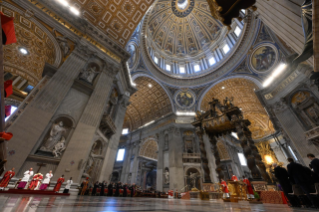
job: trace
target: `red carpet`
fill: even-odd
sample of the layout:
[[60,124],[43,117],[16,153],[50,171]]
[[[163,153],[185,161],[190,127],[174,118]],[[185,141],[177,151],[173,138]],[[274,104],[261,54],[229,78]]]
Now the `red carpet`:
[[35,190],[15,189],[10,189],[6,191],[0,191],[0,194],[25,194],[42,195],[49,195],[64,196],[68,196],[71,194],[57,193],[56,193],[52,191],[43,191],[37,190],[33,191]]

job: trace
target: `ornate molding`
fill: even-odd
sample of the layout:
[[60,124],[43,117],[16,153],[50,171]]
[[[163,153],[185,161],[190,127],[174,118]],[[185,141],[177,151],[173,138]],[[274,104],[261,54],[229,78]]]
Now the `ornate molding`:
[[281,100],[275,103],[272,107],[272,108],[274,111],[274,112],[278,113],[283,111],[287,109],[288,107],[288,106],[285,100],[283,99],[281,99]]

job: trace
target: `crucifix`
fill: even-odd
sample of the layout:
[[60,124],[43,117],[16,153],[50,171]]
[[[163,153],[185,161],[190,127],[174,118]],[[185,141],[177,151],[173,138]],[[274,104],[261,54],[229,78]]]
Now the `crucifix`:
[[37,163],[37,167],[38,165],[39,167],[36,173],[40,173],[39,172],[42,167],[46,167],[46,164],[44,163]]

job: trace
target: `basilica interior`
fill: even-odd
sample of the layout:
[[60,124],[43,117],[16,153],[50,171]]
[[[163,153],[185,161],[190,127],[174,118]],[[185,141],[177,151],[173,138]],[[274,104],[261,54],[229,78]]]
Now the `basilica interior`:
[[[52,189],[62,175],[67,181],[71,176],[74,182],[70,186],[71,199],[38,199],[30,194],[19,196],[0,194],[0,205],[11,211],[41,211],[45,208],[55,211],[122,211],[121,205],[132,204],[132,208],[123,208],[124,211],[170,211],[272,211],[272,207],[264,206],[237,205],[215,201],[208,202],[175,200],[171,202],[149,200],[151,204],[143,206],[143,199],[120,200],[112,209],[101,203],[111,201],[109,197],[90,197],[78,199],[78,193],[82,182],[88,179],[88,188],[98,182],[135,184],[141,191],[178,192],[199,192],[220,183],[221,179],[228,181],[235,175],[239,178],[246,177],[252,181],[263,182],[274,190],[276,180],[272,172],[274,163],[287,168],[289,158],[306,167],[311,162],[307,156],[310,152],[319,158],[319,76],[315,75],[318,57],[315,33],[319,32],[316,22],[319,18],[314,8],[319,8],[318,2],[309,0],[73,0],[2,0],[0,6],[2,14],[13,18],[16,43],[3,46],[0,56],[2,61],[1,82],[12,81],[12,94],[6,98],[1,94],[1,131],[13,133],[10,140],[0,140],[0,166],[3,174],[14,166],[15,174],[8,186],[13,189],[31,167],[35,173],[54,173],[47,190]],[[11,106],[10,116],[4,117],[4,107]],[[53,205],[63,201],[67,208]],[[35,210],[22,208],[34,204]],[[293,210],[280,205],[277,209]]]

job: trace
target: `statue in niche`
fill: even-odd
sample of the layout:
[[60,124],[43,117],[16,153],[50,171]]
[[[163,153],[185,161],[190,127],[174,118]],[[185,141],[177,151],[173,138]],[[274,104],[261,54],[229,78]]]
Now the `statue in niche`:
[[41,148],[41,150],[48,151],[52,151],[56,144],[61,141],[66,139],[62,136],[66,133],[66,127],[65,129],[64,124],[61,120],[59,123],[55,124],[53,124],[50,133],[50,137],[49,137]]
[[55,38],[57,39],[57,40],[61,49],[63,57],[64,58],[69,55],[70,51],[70,49],[71,49],[67,39],[65,37],[59,36]]
[[58,142],[54,147],[52,153],[53,154],[55,158],[60,158],[58,157],[62,156],[62,154],[66,148],[65,143],[65,138],[63,137],[62,136],[61,141]]
[[92,64],[92,65],[88,67],[88,68],[81,71],[80,75],[80,79],[81,79],[91,84],[93,84],[93,82],[96,76],[99,72],[99,68],[95,65]]
[[87,164],[85,166],[84,173],[89,174],[90,174],[91,170],[92,172],[93,165],[95,161],[95,157],[96,155],[94,153],[95,148],[96,144],[97,143],[95,143],[92,148],[86,163],[83,164]]
[[193,188],[196,188],[196,183],[198,175],[198,173],[196,172],[194,173],[190,172],[189,177],[189,178],[191,181],[191,185],[189,185]]
[[170,170],[166,169],[164,174],[165,184],[169,184],[170,180],[169,179],[169,171]]
[[131,183],[131,179],[132,175],[131,172],[128,177],[127,183],[130,184]]
[[164,150],[167,150],[168,148],[168,136],[166,133],[164,141]]

